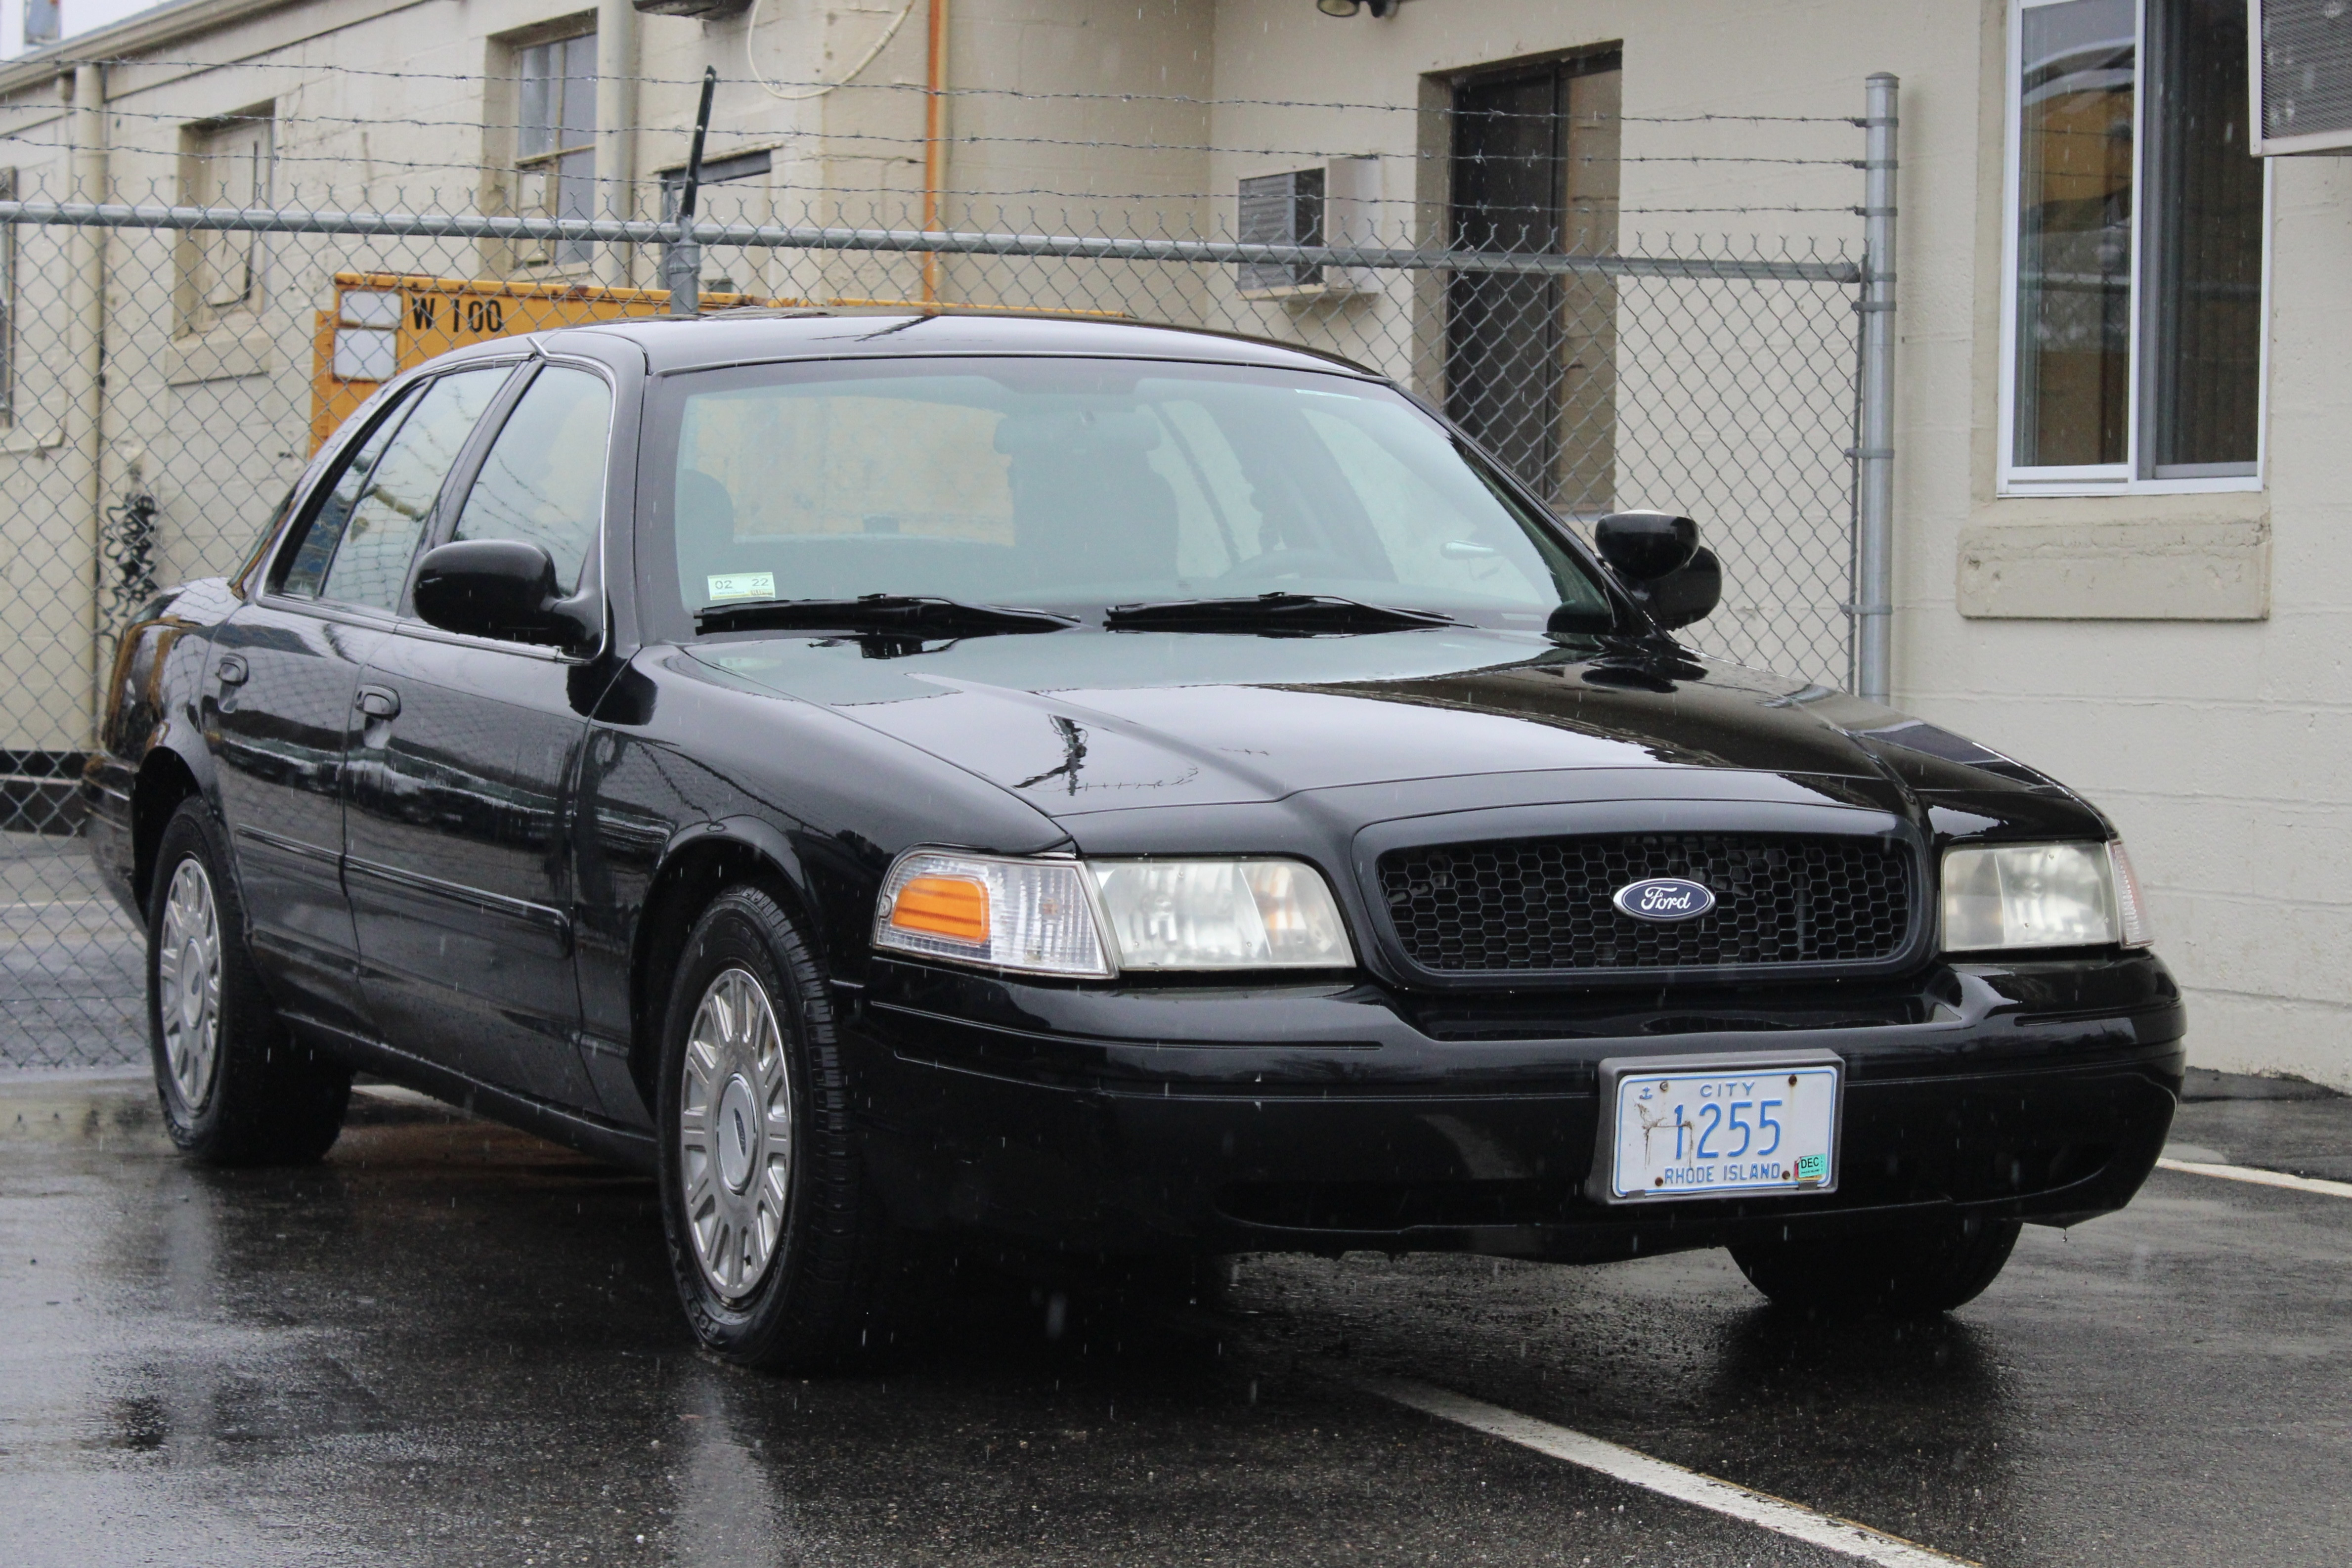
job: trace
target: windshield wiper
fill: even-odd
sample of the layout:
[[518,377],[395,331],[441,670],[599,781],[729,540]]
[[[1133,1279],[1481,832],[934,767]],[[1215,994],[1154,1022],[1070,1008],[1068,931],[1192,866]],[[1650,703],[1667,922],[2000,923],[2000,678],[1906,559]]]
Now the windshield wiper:
[[702,633],[751,629],[810,629],[940,637],[1060,630],[1077,624],[1076,618],[1040,610],[969,604],[938,596],[874,594],[850,598],[746,600],[707,606],[695,612],[696,627]]
[[1450,617],[1435,613],[1378,605],[1336,595],[1276,592],[1248,597],[1195,599],[1110,606],[1105,620],[1109,628],[1183,631],[1240,630],[1308,635],[1322,633],[1370,632],[1460,625]]

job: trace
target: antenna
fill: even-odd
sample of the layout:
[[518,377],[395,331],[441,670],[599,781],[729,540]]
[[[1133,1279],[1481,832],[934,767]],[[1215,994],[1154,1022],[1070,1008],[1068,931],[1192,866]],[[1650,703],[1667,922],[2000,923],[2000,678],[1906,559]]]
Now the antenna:
[[701,86],[698,107],[677,216],[677,236],[664,257],[663,272],[669,292],[669,313],[673,316],[695,316],[699,310],[699,246],[691,237],[703,162],[704,150],[718,79],[716,67],[707,67]]

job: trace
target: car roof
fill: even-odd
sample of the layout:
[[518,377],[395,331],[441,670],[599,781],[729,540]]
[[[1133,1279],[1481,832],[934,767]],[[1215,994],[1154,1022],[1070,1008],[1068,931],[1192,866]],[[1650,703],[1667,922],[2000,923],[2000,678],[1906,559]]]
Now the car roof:
[[999,354],[1145,358],[1282,368],[1384,379],[1360,364],[1311,349],[1226,332],[1141,323],[1110,318],[1004,311],[814,309],[804,310],[721,312],[705,316],[625,318],[565,331],[628,339],[641,349],[652,373],[789,359]]

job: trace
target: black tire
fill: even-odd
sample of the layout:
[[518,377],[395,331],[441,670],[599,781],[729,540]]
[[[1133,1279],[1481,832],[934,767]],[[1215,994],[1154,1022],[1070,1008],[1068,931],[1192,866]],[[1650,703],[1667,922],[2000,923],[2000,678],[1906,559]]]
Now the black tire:
[[339,1137],[349,1097],[351,1070],[297,1041],[277,1014],[263,987],[247,943],[245,915],[217,821],[200,798],[183,801],[161,833],[149,900],[146,974],[151,1053],[167,1131],[180,1149],[205,1163],[228,1166],[312,1163],[321,1158]]
[[2021,1231],[2021,1222],[1969,1216],[1899,1233],[1733,1246],[1730,1254],[1750,1282],[1777,1306],[1822,1315],[1922,1317],[1951,1310],[1980,1295],[2001,1272]]
[[[772,1372],[840,1364],[879,1351],[893,1338],[877,1310],[884,1281],[898,1271],[899,1243],[862,1167],[830,990],[818,959],[776,900],[754,887],[726,890],[701,915],[686,942],[664,1012],[657,1098],[660,1193],[668,1254],[686,1314],[701,1345],[728,1361]],[[756,984],[773,1037],[761,1034],[746,981]],[[756,1021],[732,1033],[726,1018]]]

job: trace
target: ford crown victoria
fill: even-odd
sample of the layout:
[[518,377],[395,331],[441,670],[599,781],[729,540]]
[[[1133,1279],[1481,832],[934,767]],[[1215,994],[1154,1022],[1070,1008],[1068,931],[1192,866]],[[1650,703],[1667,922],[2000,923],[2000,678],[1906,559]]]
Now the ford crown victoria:
[[2111,824],[2080,796],[2008,756],[1838,691],[1697,657],[1673,635],[1714,609],[1721,570],[1687,518],[1620,512],[1583,537],[1414,396],[1358,366],[1289,346],[1139,325],[961,314],[813,314],[621,322],[468,347],[390,383],[319,453],[242,571],[166,594],[124,640],[87,794],[97,862],[147,929],[155,1075],[173,1136],[211,1162],[313,1160],[335,1140],[353,1070],[379,1074],[656,1175],[678,1290],[704,1342],[747,1363],[805,1366],[859,1344],[903,1237],[984,1236],[1041,1252],[1165,1259],[1254,1250],[1450,1249],[1574,1263],[1721,1246],[1772,1300],[1807,1309],[1937,1312],[1984,1289],[2026,1222],[2067,1226],[2126,1204],[2160,1151],[2183,1072],[2183,1015]]

